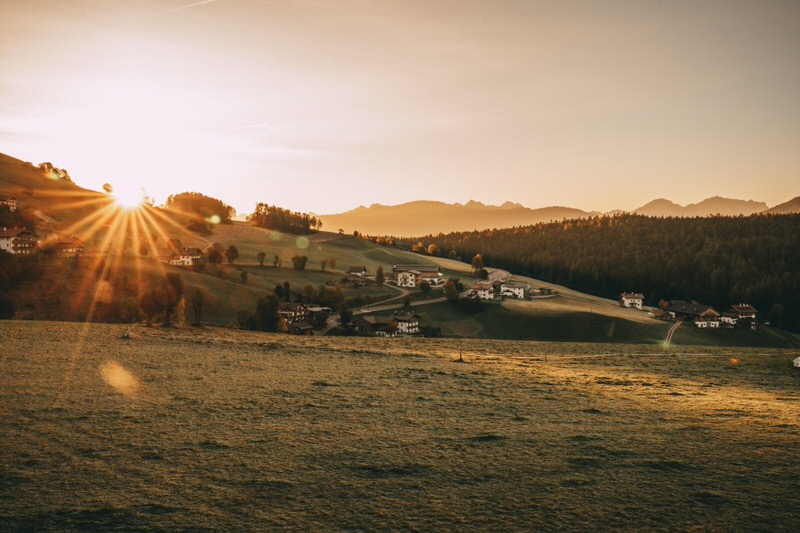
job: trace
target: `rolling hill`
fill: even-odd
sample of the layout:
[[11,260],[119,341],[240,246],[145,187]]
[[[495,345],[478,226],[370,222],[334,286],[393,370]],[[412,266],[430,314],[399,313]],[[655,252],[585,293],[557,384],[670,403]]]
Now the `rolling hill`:
[[800,195],[786,202],[773,207],[763,212],[769,214],[783,214],[800,213]]

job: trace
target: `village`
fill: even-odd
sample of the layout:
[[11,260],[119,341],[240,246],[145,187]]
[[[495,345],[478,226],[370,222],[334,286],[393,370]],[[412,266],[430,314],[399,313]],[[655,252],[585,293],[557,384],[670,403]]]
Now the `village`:
[[[296,335],[307,335],[333,333],[353,335],[391,337],[424,335],[425,328],[407,301],[382,308],[383,314],[371,311],[375,304],[337,315],[331,307],[313,303],[284,301],[279,305],[280,331]],[[711,306],[694,301],[662,301],[657,308],[646,308],[644,294],[624,291],[618,298],[618,306],[647,312],[653,319],[689,323],[698,328],[736,328],[756,330],[758,322],[758,312],[751,304],[739,303],[720,313]],[[0,228],[0,250],[15,255],[29,255],[39,251],[61,257],[76,257],[83,254],[85,243],[78,236],[50,231],[44,238],[26,227],[4,227]],[[512,279],[509,273],[501,279],[477,279],[468,288],[459,284],[457,297],[485,302],[501,302],[505,299],[526,300],[558,296],[550,287],[532,287],[529,283]],[[438,266],[429,264],[395,264],[385,280],[387,284],[396,287],[407,299],[412,290],[429,295],[429,301],[440,302],[448,281]],[[168,252],[156,259],[173,267],[194,268],[208,260],[211,248],[205,251],[197,247],[184,246],[179,239],[171,239],[167,245]],[[365,266],[349,266],[341,282],[345,284],[384,283],[383,272],[370,274]],[[19,207],[16,196],[0,196],[0,208],[14,214]],[[421,300],[414,305],[424,304],[428,300]],[[387,303],[398,298],[388,298]]]

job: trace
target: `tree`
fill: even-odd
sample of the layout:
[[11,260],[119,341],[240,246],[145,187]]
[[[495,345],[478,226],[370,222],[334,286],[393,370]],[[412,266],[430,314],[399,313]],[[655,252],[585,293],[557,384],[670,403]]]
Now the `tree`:
[[284,286],[281,284],[277,284],[275,287],[274,291],[276,295],[277,295],[279,299],[283,298],[285,294],[284,290]]
[[351,321],[353,316],[353,312],[349,309],[345,307],[340,312],[340,324],[343,326],[347,326]]
[[194,322],[200,322],[202,319],[203,310],[205,298],[205,293],[200,289],[196,289],[192,296],[192,306],[194,313]]
[[487,269],[485,268],[481,268],[478,272],[477,274],[479,279],[483,280],[487,280],[489,277],[489,273]]
[[328,265],[331,270],[335,270],[336,268],[336,259],[334,258],[329,258],[328,261]]
[[420,284],[420,291],[425,294],[426,294],[430,293],[431,289],[431,287],[429,283],[425,280],[422,280]]
[[222,263],[223,257],[221,252],[215,248],[211,248],[207,254],[207,259],[210,264],[214,265],[218,265]]
[[777,321],[778,328],[782,330],[783,326],[784,306],[780,303],[776,303],[772,305],[769,314],[770,320],[774,325]]
[[236,246],[232,244],[227,249],[225,252],[225,255],[229,263],[229,264],[233,264],[235,260],[239,257],[239,252]]
[[332,303],[335,308],[340,309],[344,307],[346,298],[342,286],[337,282],[334,287],[332,297]]
[[403,304],[403,307],[406,309],[410,308],[411,304],[411,295],[409,294],[404,295],[404,296],[402,300]]
[[278,255],[274,255],[273,263],[273,267],[280,267],[282,263],[281,257]]
[[243,270],[240,273],[240,278],[243,284],[246,284],[248,280],[248,272]]
[[176,309],[183,299],[184,285],[182,278],[178,273],[169,273],[162,282],[158,295],[158,300],[164,312],[164,320],[163,325],[168,327],[172,325],[173,321],[180,318],[175,315]]
[[484,264],[483,259],[480,253],[474,255],[471,261],[471,265],[473,269],[474,272],[477,272],[484,268]]
[[270,293],[263,297],[257,299],[256,306],[256,311],[254,317],[254,329],[261,331],[269,331],[273,332],[277,331],[280,317],[278,313],[279,307],[279,300],[275,294]]
[[257,259],[259,263],[259,264],[262,268],[264,266],[264,262],[266,258],[266,254],[263,252],[259,252],[257,255]]
[[320,261],[321,267],[321,271],[324,273],[328,264],[328,259],[323,259]]
[[428,255],[434,256],[439,255],[439,248],[436,244],[432,243],[428,245],[427,250]]
[[289,281],[285,281],[283,285],[284,289],[284,297],[286,302],[290,302],[291,300],[291,289]]
[[446,283],[444,289],[446,298],[448,302],[453,303],[458,303],[459,297],[459,292],[457,287],[455,283],[451,280]]
[[308,257],[304,255],[300,256],[296,255],[291,258],[293,265],[294,270],[305,270],[305,267],[308,260]]
[[377,270],[376,271],[375,279],[376,283],[380,286],[382,286],[385,281],[384,271],[382,266],[378,266]]

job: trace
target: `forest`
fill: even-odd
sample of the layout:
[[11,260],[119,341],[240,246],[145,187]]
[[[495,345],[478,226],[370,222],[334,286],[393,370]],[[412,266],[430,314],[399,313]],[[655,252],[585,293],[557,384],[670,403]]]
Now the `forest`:
[[317,232],[322,227],[322,221],[310,214],[296,212],[263,203],[257,203],[255,210],[246,220],[252,224],[258,227],[299,235],[304,235]]
[[733,303],[746,302],[755,306],[765,320],[771,320],[774,326],[798,332],[800,328],[800,214],[696,218],[660,218],[625,214],[538,224],[530,226],[435,235],[410,239],[391,237],[366,237],[374,241],[424,253],[469,259],[480,253],[486,265],[570,287],[584,292],[615,299],[624,291],[644,293],[647,305],[658,305],[661,300],[693,300],[712,305],[722,312]]
[[165,206],[170,210],[185,214],[191,214],[203,220],[209,219],[214,216],[219,217],[219,223],[230,223],[231,219],[236,216],[236,212],[234,208],[215,198],[209,197],[197,192],[185,192],[168,196]]

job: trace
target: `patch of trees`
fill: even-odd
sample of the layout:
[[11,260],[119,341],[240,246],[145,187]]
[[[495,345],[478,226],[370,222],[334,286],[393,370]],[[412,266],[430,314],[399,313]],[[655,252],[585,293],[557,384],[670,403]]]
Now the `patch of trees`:
[[322,226],[322,221],[310,214],[292,211],[263,203],[257,203],[255,210],[252,214],[247,217],[247,221],[258,227],[299,235],[311,234],[319,231]]
[[155,286],[143,294],[139,302],[140,307],[146,319],[147,325],[151,326],[156,319],[163,319],[163,326],[170,326],[176,322],[180,323],[184,318],[185,309],[184,292],[184,285],[182,277],[176,273],[169,273]]
[[482,263],[613,299],[624,291],[643,292],[648,305],[657,305],[659,300],[692,299],[715,306],[720,311],[738,302],[747,302],[758,308],[763,317],[794,331],[800,331],[800,215],[760,215],[732,217],[690,218],[654,218],[628,214],[539,224],[530,226],[435,235],[411,239],[391,238],[399,248],[426,250],[434,243],[440,250],[453,250],[458,257],[472,258],[473,269],[483,268]]
[[205,232],[208,228],[209,221],[214,220],[214,223],[231,223],[231,219],[236,216],[236,212],[234,208],[217,199],[209,197],[197,192],[184,192],[174,195],[170,195],[167,199],[165,206],[169,209],[188,216],[196,217],[190,224],[190,229],[201,232]]

